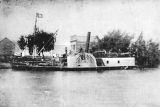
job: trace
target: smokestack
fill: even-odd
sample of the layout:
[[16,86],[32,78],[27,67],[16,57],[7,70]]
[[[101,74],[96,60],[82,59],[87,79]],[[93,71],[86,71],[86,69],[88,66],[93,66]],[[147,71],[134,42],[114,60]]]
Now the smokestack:
[[89,52],[89,48],[90,40],[90,36],[91,32],[88,32],[87,36],[86,45],[85,52]]

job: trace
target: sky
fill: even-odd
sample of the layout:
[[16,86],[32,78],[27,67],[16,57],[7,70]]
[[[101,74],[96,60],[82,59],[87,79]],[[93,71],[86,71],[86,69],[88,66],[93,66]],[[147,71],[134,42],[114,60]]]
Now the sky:
[[43,18],[37,18],[37,26],[41,29],[48,32],[53,33],[58,29],[57,39],[56,44],[59,45],[70,45],[70,36],[74,35],[85,36],[87,35],[87,32],[91,32],[91,36],[98,36],[101,38],[110,31],[117,30],[128,33],[130,35],[135,35],[135,39],[139,36],[142,31],[143,35],[146,40],[151,39],[155,41],[160,43],[160,4],[160,0],[0,0],[0,38],[8,37],[10,40],[17,41],[21,35],[25,35],[32,34],[34,31],[36,13],[39,13],[43,15]]

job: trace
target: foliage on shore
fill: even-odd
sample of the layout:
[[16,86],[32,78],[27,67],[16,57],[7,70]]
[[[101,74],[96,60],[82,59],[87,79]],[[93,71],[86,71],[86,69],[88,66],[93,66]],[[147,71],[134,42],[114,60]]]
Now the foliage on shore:
[[135,57],[137,61],[137,63],[139,66],[152,67],[158,67],[158,66],[160,62],[160,56],[159,43],[153,42],[152,40],[146,41],[143,39],[143,34],[141,33],[138,38],[136,42],[131,45],[132,52],[135,52]]
[[17,42],[18,43],[21,50],[23,51],[25,48],[26,47],[28,47],[30,55],[34,54],[33,53],[34,44],[36,46],[36,50],[39,54],[42,53],[42,55],[44,51],[49,51],[53,49],[54,49],[55,39],[54,33],[48,33],[42,30],[37,32],[36,31],[36,35],[32,34],[30,34],[24,37],[25,36],[21,36]]
[[93,47],[91,48],[95,51],[102,50],[113,52],[119,52],[117,51],[127,52],[130,45],[132,38],[133,40],[133,35],[130,35],[124,32],[122,33],[118,30],[119,31],[115,31],[115,30],[111,32],[107,32],[109,33],[105,35],[104,36],[102,39],[98,39],[98,43]]
[[25,40],[25,38],[22,34],[21,36],[17,42],[19,46],[22,51],[26,48],[25,47],[27,44]]

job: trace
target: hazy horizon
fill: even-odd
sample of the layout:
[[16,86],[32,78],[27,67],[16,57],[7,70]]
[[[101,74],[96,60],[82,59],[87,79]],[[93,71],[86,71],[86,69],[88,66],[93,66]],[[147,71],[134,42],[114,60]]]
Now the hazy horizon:
[[149,1],[151,0],[144,0],[140,1],[136,0],[101,0],[103,1],[95,0],[66,0],[68,1],[62,0],[40,0],[42,1],[34,0],[1,0],[0,7],[0,38],[8,37],[10,39],[16,41],[22,35],[27,35],[33,33],[36,13],[39,13],[43,15],[43,18],[38,18],[37,25],[39,28],[45,31],[54,33],[59,28],[56,45],[70,45],[70,36],[74,35],[85,36],[87,35],[87,32],[91,32],[91,36],[95,36],[97,35],[101,38],[105,34],[110,31],[115,30],[119,30],[123,32],[129,33],[130,35],[134,34],[136,38],[142,31],[145,39],[153,39],[153,41],[160,42],[160,29],[159,31],[160,25],[160,1],[155,0]]

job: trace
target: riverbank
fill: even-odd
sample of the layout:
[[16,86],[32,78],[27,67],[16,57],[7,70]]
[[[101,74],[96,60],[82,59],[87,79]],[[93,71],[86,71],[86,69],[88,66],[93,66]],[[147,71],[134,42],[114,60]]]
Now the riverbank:
[[0,69],[6,69],[11,68],[11,64],[9,63],[4,63],[0,62]]

